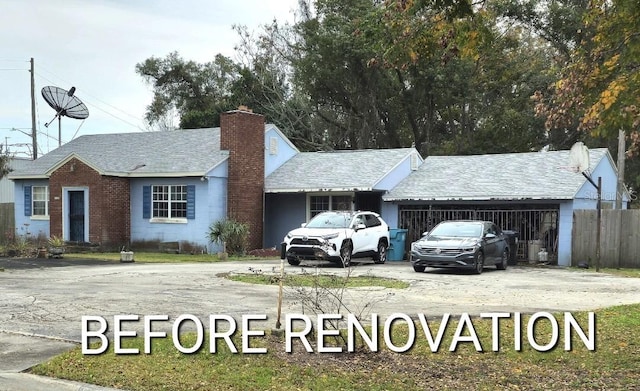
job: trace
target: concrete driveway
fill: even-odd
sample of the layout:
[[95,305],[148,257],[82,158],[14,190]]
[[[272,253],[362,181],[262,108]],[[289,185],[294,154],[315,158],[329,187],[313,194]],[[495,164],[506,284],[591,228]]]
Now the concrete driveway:
[[[174,319],[183,314],[197,315],[206,325],[209,315],[221,314],[230,315],[238,319],[244,314],[266,314],[269,318],[263,324],[265,328],[274,328],[276,319],[277,287],[238,283],[219,277],[219,273],[270,273],[279,271],[280,260],[215,263],[169,264],[152,264],[64,260],[0,260],[0,296],[0,391],[3,383],[1,373],[16,373],[71,347],[81,340],[81,316],[86,315],[99,315],[111,322],[113,315],[136,314],[140,316],[162,314]],[[482,275],[438,269],[428,269],[423,273],[415,273],[407,262],[389,262],[384,265],[361,263],[352,268],[353,275],[371,274],[406,280],[412,285],[407,289],[363,288],[350,290],[347,300],[356,305],[370,302],[375,303],[371,311],[383,316],[399,312],[409,315],[422,314],[439,318],[443,313],[477,315],[483,312],[520,312],[592,310],[608,306],[640,302],[640,279],[615,277],[606,274],[557,268],[512,267],[503,272],[488,267]],[[298,267],[285,265],[286,273],[327,273],[344,274],[346,270],[322,263],[316,268],[309,264]],[[286,293],[284,299],[283,313],[301,313],[301,307]],[[157,326],[170,331],[171,322]],[[142,331],[142,320],[140,327],[131,327]]]

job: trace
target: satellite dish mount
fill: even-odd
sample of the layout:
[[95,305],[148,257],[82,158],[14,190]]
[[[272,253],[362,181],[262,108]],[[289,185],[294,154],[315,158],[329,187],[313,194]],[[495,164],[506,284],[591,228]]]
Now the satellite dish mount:
[[73,87],[68,91],[58,87],[51,86],[47,86],[42,89],[42,95],[45,100],[56,112],[56,113],[52,120],[45,124],[46,128],[58,117],[58,136],[59,146],[61,146],[61,117],[65,116],[76,119],[85,119],[89,116],[88,108],[76,97],[74,95],[76,89]]

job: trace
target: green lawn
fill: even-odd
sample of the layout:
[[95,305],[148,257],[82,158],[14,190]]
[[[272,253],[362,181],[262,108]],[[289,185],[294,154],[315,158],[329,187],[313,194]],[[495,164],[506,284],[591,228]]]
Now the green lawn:
[[[589,351],[576,333],[572,333],[572,351],[564,351],[562,314],[554,314],[560,322],[560,343],[550,352],[537,352],[527,342],[527,316],[523,316],[523,350],[514,350],[514,322],[501,323],[499,352],[491,350],[492,332],[490,319],[474,319],[472,323],[485,352],[477,352],[471,342],[460,343],[454,352],[448,350],[459,321],[451,320],[444,333],[444,340],[438,352],[432,353],[421,328],[417,327],[416,344],[406,353],[396,353],[389,350],[380,337],[380,350],[374,353],[360,341],[361,349],[354,353],[308,353],[296,344],[292,353],[286,353],[283,339],[270,336],[252,338],[251,347],[266,347],[267,354],[232,354],[223,342],[219,340],[216,353],[210,353],[207,338],[201,350],[193,354],[182,354],[174,347],[171,337],[152,340],[152,354],[116,355],[112,349],[99,356],[82,355],[79,348],[64,354],[31,369],[32,373],[133,390],[404,390],[428,389],[449,390],[623,390],[640,389],[640,304],[609,308],[596,311],[596,351]],[[547,344],[551,337],[550,322],[540,320],[533,329],[538,344]],[[392,341],[397,347],[407,340],[407,324],[399,321],[392,331]],[[136,347],[142,351],[144,344],[142,338],[123,339],[123,347]],[[584,331],[588,333],[587,312],[575,312],[575,317]],[[183,346],[193,346],[194,335],[182,335],[180,341]],[[435,336],[439,326],[437,322],[429,320],[430,333]],[[241,349],[240,335],[235,335],[235,345]],[[468,327],[461,335],[470,335]]]

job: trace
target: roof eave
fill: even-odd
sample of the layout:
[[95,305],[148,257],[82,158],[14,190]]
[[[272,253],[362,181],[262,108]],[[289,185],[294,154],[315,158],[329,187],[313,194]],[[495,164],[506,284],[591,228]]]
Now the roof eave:
[[405,197],[383,196],[382,199],[386,202],[413,201],[425,201],[423,202],[436,201],[440,202],[445,201],[466,201],[464,202],[473,201],[525,201],[529,200],[536,201],[550,201],[554,200],[561,201],[567,201],[573,199],[567,196],[562,197],[554,196],[556,197],[534,196],[508,197]]
[[374,191],[373,187],[349,187],[347,188],[265,188],[265,193],[312,193],[335,192],[351,192],[370,191]]

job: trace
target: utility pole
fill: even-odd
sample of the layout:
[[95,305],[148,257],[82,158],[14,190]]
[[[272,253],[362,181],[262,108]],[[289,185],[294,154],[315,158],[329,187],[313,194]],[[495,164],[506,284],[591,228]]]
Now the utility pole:
[[625,163],[626,142],[625,137],[625,133],[623,129],[620,129],[618,136],[618,144],[617,167],[618,173],[617,184],[616,209],[622,209],[622,200],[624,192],[624,185]]
[[626,144],[626,135],[624,130],[620,128],[618,136],[618,147],[617,164],[618,174],[617,183],[616,208],[616,213],[619,214],[618,241],[617,245],[618,255],[616,261],[616,269],[620,269],[621,260],[622,234],[623,230],[622,217],[622,201],[625,188],[624,186],[625,166]]
[[35,103],[35,88],[34,65],[34,59],[33,56],[30,60],[31,87],[31,110],[32,130],[33,160],[37,159],[38,150],[37,145],[37,131],[36,126]]

